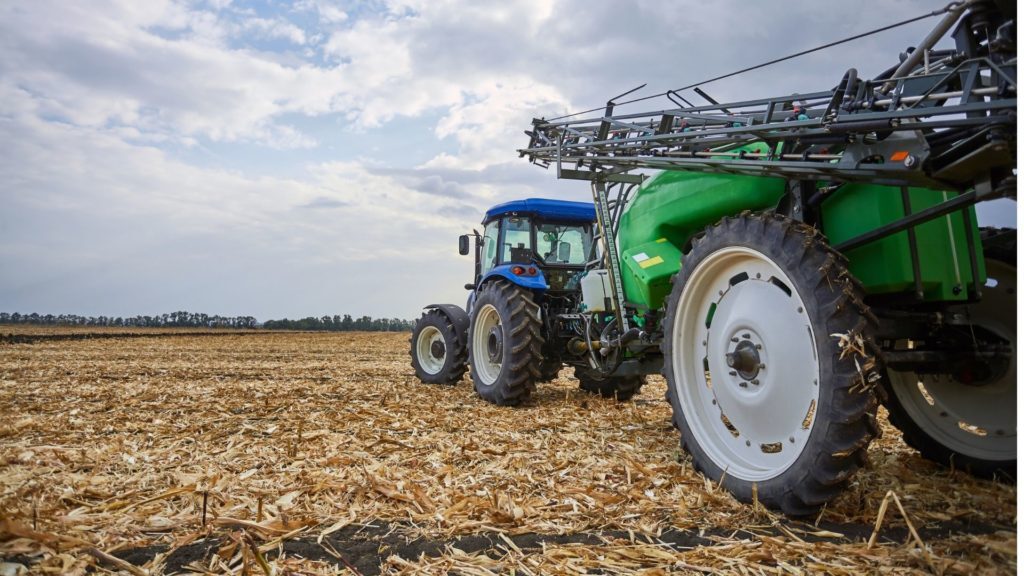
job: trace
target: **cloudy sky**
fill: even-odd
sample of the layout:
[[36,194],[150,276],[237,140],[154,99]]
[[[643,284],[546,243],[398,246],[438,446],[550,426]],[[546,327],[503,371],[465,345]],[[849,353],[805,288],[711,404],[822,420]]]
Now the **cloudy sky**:
[[[646,82],[652,94],[936,9],[941,2],[772,2],[467,0],[297,1],[91,1],[9,0],[0,7],[0,311],[130,315],[180,310],[268,318],[331,314],[415,317],[423,303],[464,301],[472,261],[457,255],[456,236],[476,226],[487,206],[517,197],[542,196],[584,200],[590,196],[586,183],[564,182],[516,157],[531,119],[600,105],[609,97]],[[934,19],[704,88],[720,99],[739,99],[829,88],[851,66],[868,76],[894,63],[897,54],[932,28]]]

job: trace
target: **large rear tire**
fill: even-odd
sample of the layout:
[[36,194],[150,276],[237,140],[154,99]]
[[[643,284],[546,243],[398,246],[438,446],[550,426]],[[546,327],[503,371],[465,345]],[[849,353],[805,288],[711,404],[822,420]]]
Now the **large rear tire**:
[[760,503],[792,515],[810,515],[841,492],[852,475],[866,462],[865,448],[878,432],[875,416],[877,403],[865,333],[872,317],[863,303],[861,289],[848,275],[844,260],[814,229],[776,215],[743,215],[726,218],[706,230],[684,257],[666,306],[664,368],[674,422],[681,432],[681,446],[691,453],[696,469],[728,489],[738,500],[750,502],[756,494]]
[[528,399],[541,375],[540,367],[542,362],[541,309],[533,300],[530,291],[498,279],[485,285],[477,295],[469,334],[470,352],[470,367],[475,389],[480,396],[493,404],[505,406],[518,405]]
[[593,394],[598,394],[605,398],[614,398],[619,401],[629,401],[642,387],[646,381],[643,376],[633,376],[603,377],[599,374],[576,366],[574,374],[578,381],[580,389]]
[[970,306],[968,312],[974,334],[993,335],[1009,343],[1012,352],[1003,362],[990,362],[991,373],[978,377],[972,373],[969,382],[962,376],[889,371],[886,383],[888,394],[886,405],[891,423],[901,431],[907,444],[916,449],[926,458],[943,465],[966,470],[980,477],[1016,478],[1016,448],[1016,268],[1011,257],[1008,263],[1005,256],[1001,260],[986,259],[988,281],[982,289],[982,301]]
[[461,380],[467,369],[467,350],[459,336],[457,327],[444,313],[437,309],[431,309],[424,313],[414,326],[411,341],[412,366],[418,378],[426,383],[454,385]]
[[552,381],[558,377],[563,367],[563,364],[560,359],[556,358],[554,359],[546,359],[541,363],[540,370],[541,376],[537,379],[537,383],[543,383]]

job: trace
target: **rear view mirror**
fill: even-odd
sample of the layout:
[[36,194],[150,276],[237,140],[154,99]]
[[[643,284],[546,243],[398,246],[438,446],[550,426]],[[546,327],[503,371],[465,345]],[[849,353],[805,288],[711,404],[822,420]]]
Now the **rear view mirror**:
[[460,235],[459,238],[459,255],[468,255],[470,248],[469,235]]
[[557,258],[559,262],[567,262],[570,260],[571,250],[571,246],[569,242],[560,242],[558,248]]

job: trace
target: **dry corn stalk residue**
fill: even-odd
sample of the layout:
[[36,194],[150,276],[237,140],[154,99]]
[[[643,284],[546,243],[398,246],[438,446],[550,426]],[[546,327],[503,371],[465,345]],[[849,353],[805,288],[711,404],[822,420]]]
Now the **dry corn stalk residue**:
[[[619,403],[582,393],[566,369],[554,383],[542,385],[526,407],[498,408],[476,398],[468,378],[454,387],[421,385],[408,368],[408,334],[228,333],[209,335],[170,332],[144,337],[0,343],[0,569],[14,573],[81,574],[96,570],[136,574],[187,572],[258,574],[410,573],[521,574],[576,573],[858,573],[871,572],[966,574],[1011,573],[1016,569],[1016,490],[1014,485],[981,480],[922,461],[879,416],[884,435],[869,448],[870,467],[856,476],[848,490],[817,517],[798,523],[736,500],[692,469],[672,427],[662,379],[653,378],[633,402]],[[879,513],[892,499],[906,514]]]

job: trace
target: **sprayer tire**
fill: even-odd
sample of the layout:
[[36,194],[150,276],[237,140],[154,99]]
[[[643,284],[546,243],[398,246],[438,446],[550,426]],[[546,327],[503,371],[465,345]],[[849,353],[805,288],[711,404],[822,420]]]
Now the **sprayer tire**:
[[[725,218],[707,229],[684,257],[666,306],[663,371],[682,447],[691,454],[695,468],[744,502],[754,501],[793,516],[810,515],[841,493],[855,472],[867,462],[866,447],[878,433],[875,415],[878,403],[872,344],[868,334],[875,319],[863,301],[863,288],[848,274],[844,257],[829,246],[817,230],[778,215],[746,213]],[[864,355],[841,343],[855,342]]]

